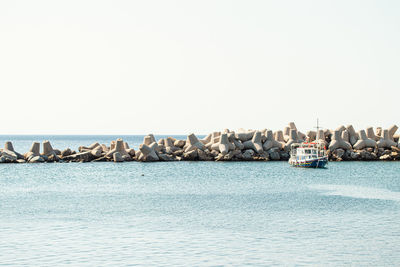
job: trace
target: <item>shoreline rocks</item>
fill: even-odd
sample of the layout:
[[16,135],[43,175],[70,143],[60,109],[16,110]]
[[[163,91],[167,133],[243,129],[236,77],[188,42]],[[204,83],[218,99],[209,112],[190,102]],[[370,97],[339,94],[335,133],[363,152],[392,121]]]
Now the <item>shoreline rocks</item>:
[[250,130],[240,129],[236,132],[228,129],[218,132],[213,132],[200,139],[193,133],[188,135],[186,139],[178,140],[172,137],[162,138],[157,141],[154,135],[150,134],[144,137],[143,143],[139,147],[137,151],[121,139],[111,141],[110,145],[102,144],[96,142],[88,146],[80,146],[77,152],[69,148],[62,150],[55,149],[47,139],[42,144],[42,154],[39,142],[34,142],[29,151],[24,154],[16,152],[13,145],[10,141],[6,142],[4,148],[0,150],[0,163],[25,163],[76,162],[127,162],[131,161],[146,162],[179,161],[287,161],[290,156],[291,144],[307,141],[318,142],[328,148],[329,161],[400,161],[399,135],[396,136],[397,126],[393,125],[387,129],[369,127],[356,132],[352,125],[340,126],[334,130],[330,129],[318,130],[319,140],[316,131],[308,131],[306,135],[297,130],[296,124],[292,122],[283,130],[273,131],[269,129],[257,130]]

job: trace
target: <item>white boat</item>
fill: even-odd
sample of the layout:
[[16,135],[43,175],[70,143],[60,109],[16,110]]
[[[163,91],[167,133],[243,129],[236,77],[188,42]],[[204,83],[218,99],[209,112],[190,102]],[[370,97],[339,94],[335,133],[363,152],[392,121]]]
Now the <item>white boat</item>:
[[316,168],[324,168],[328,163],[328,157],[325,145],[323,140],[319,140],[319,132],[318,119],[317,122],[317,134],[315,142],[310,142],[296,143],[291,145],[291,149],[290,153],[289,164],[295,167]]

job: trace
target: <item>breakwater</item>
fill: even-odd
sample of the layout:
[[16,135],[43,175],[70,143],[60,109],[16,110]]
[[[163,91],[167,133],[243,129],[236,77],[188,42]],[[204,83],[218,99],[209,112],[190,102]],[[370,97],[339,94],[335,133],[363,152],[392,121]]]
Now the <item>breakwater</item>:
[[[141,145],[142,136],[134,142],[135,149],[131,148],[124,140],[115,137],[104,139],[93,137],[90,141],[86,140],[78,141],[73,146],[78,149],[65,148],[71,143],[62,143],[57,145],[64,149],[55,148],[48,140],[42,143],[34,142],[27,153],[17,153],[28,148],[31,142],[38,139],[34,138],[30,139],[23,150],[20,141],[14,140],[21,150],[15,150],[12,142],[6,142],[4,148],[0,150],[0,163],[12,163],[69,162],[85,162],[108,161],[120,162],[127,161],[179,161],[183,160],[190,161],[249,161],[288,160],[291,144],[306,141],[316,141],[325,145],[328,150],[330,160],[336,161],[347,160],[400,160],[399,136],[395,134],[398,126],[394,125],[386,129],[369,127],[356,132],[351,125],[339,127],[333,130],[327,129],[319,131],[319,140],[315,140],[317,135],[316,131],[309,131],[305,133],[298,131],[294,123],[290,123],[283,130],[275,131],[265,129],[257,131],[240,129],[236,131],[224,130],[220,132],[213,132],[201,139],[194,134],[174,138],[165,136],[157,139],[151,134],[144,137]],[[100,142],[88,145],[95,140]],[[108,144],[109,140],[117,139]],[[51,141],[54,137],[48,137]]]

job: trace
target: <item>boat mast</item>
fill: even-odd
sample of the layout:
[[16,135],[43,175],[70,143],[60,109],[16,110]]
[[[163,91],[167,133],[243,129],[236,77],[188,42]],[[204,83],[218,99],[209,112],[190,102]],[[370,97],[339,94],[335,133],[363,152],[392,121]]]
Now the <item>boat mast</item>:
[[319,122],[317,117],[317,124],[316,128],[317,132],[316,136],[316,140],[319,140]]

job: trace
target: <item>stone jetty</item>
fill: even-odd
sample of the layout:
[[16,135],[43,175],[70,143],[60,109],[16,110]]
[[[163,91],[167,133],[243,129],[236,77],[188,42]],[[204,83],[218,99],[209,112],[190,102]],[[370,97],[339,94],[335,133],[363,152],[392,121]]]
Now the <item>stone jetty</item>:
[[170,137],[156,140],[153,134],[145,136],[143,142],[136,151],[121,139],[113,140],[109,145],[96,143],[86,146],[80,146],[77,152],[69,148],[62,150],[55,149],[48,140],[41,144],[37,142],[33,143],[29,151],[23,154],[18,153],[11,142],[6,142],[4,148],[0,150],[0,163],[34,163],[57,162],[98,162],[102,161],[121,162],[137,161],[142,162],[177,161],[287,161],[289,157],[291,144],[307,141],[319,142],[327,148],[330,161],[395,161],[400,160],[400,151],[399,136],[395,134],[398,128],[395,124],[387,129],[370,127],[356,131],[352,125],[340,126],[335,129],[319,130],[319,140],[316,140],[317,134],[314,130],[306,133],[299,132],[294,122],[290,122],[283,130],[273,131],[269,129],[257,130],[250,130],[240,129],[234,132],[228,129],[211,133],[201,140],[193,133],[189,134],[186,139],[180,140]]

